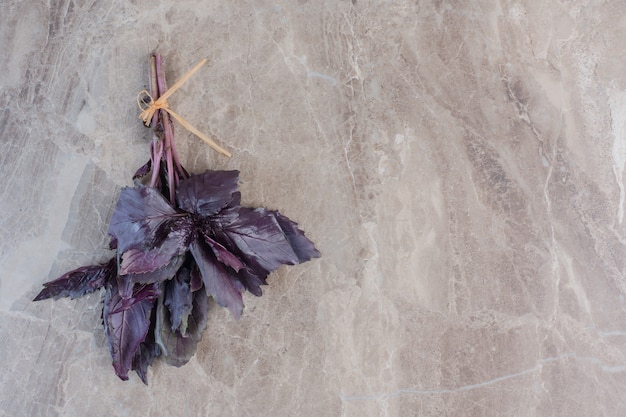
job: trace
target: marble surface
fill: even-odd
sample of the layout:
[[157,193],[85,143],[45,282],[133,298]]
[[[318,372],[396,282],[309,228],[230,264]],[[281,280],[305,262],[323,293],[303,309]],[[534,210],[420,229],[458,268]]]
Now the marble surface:
[[[623,2],[530,0],[422,1],[246,1],[148,0],[35,1],[3,0],[0,18],[0,176],[0,416],[590,416],[626,416],[626,233],[625,205],[626,120],[626,6]],[[72,268],[108,258],[106,228],[120,189],[147,158],[149,133],[138,121],[135,94],[147,86],[147,56],[155,49],[163,54],[171,83],[205,56],[211,60],[169,102],[199,130],[213,134],[235,154],[230,161],[214,153],[201,142],[179,128],[176,143],[189,170],[240,169],[244,203],[279,209],[300,224],[322,252],[322,259],[273,272],[263,298],[245,295],[246,309],[240,322],[214,305],[206,334],[192,362],[179,369],[159,364],[150,370],[148,387],[134,375],[125,383],[115,377],[101,327],[99,292],[78,300],[30,302],[42,283]]]

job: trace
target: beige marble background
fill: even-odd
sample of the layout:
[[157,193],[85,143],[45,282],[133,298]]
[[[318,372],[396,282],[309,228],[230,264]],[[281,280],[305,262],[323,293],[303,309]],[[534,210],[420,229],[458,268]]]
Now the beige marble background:
[[[316,1],[116,0],[36,1],[0,0],[0,366],[0,416],[351,416],[626,416],[626,221],[624,217],[626,142],[626,3],[620,1],[494,0],[456,1]],[[147,85],[147,54],[156,49],[164,55],[170,83],[205,56],[211,60],[169,103],[201,131],[212,133],[235,154],[228,161],[179,128],[177,144],[188,169],[240,169],[244,203],[278,209],[300,223],[324,255],[321,259],[274,273],[262,299],[245,295],[246,309],[240,322],[214,305],[206,334],[193,361],[179,369],[159,364],[150,370],[148,387],[134,375],[125,383],[115,377],[101,327],[99,293],[77,300],[30,302],[42,283],[72,268],[108,258],[106,228],[120,189],[147,158],[149,131],[138,122],[135,94]]]

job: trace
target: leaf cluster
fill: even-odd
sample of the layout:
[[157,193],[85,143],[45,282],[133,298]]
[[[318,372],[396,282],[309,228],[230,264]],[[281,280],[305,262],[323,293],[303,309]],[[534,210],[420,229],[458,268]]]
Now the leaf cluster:
[[237,319],[241,316],[244,306],[242,295],[246,290],[259,297],[268,274],[283,264],[297,264],[319,256],[319,252],[294,222],[278,212],[260,208],[240,207],[241,194],[237,191],[238,171],[208,171],[181,181],[176,190],[175,204],[171,205],[158,189],[141,185],[122,189],[108,229],[117,253],[111,260],[103,264],[78,268],[44,285],[36,300],[66,296],[75,298],[104,286],[105,290],[103,313],[105,331],[115,371],[121,379],[127,379],[129,370],[134,369],[145,383],[147,367],[159,356],[164,356],[167,363],[180,367],[191,358],[206,326],[209,307],[208,295],[220,305],[229,309]]

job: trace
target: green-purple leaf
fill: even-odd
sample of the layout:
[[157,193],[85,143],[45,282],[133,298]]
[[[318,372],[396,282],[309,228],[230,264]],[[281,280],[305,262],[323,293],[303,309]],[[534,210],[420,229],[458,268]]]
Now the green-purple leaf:
[[207,293],[202,287],[200,290],[193,292],[192,312],[188,319],[187,335],[197,342],[201,340],[203,332],[206,327],[208,319],[208,313],[209,305]]
[[117,271],[116,259],[114,258],[103,264],[81,267],[66,273],[60,277],[52,281],[43,284],[45,288],[33,299],[37,301],[53,297],[53,298],[66,297],[77,298],[85,294],[92,292],[101,287],[109,280],[117,275]]
[[215,214],[228,205],[233,198],[233,194],[237,192],[237,184],[239,171],[214,171],[208,170],[203,173],[198,175],[194,175],[187,179],[180,182],[176,191],[176,200],[178,207],[188,212],[204,216],[210,216]]
[[191,276],[188,268],[182,267],[174,277],[174,278],[164,283],[164,304],[169,310],[169,314],[172,332],[179,331],[182,336],[187,336],[188,318],[192,309],[192,293],[190,287]]
[[202,333],[206,327],[208,308],[208,300],[206,292],[201,289],[193,294],[193,305],[191,314],[188,320],[187,338],[178,331],[172,331],[169,311],[159,299],[157,311],[156,340],[159,345],[167,363],[174,366],[179,367],[187,363],[195,352],[197,344],[202,339]]

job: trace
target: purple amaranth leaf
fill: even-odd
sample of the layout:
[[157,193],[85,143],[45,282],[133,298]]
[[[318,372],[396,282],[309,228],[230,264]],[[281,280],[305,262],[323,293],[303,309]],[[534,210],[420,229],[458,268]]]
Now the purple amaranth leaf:
[[147,337],[144,342],[141,343],[134,356],[132,362],[132,370],[135,370],[138,376],[139,376],[143,383],[147,385],[147,369],[161,353],[161,350],[152,337],[149,342]]
[[188,337],[184,337],[179,331],[172,331],[169,312],[159,298],[157,312],[156,331],[155,335],[157,344],[159,345],[167,363],[174,366],[179,367],[187,363],[195,352],[197,344],[202,339],[202,333],[207,325],[208,299],[206,292],[201,289],[193,293],[193,305],[191,313],[188,319]]
[[230,267],[237,272],[246,265],[236,256],[223,246],[214,240],[207,236],[204,236],[204,240],[209,246],[212,250],[218,261]]
[[174,257],[165,265],[157,270],[145,273],[131,274],[122,276],[135,284],[144,284],[161,282],[172,278],[185,261],[186,257],[185,255],[180,255]]
[[175,256],[183,254],[187,252],[190,238],[192,231],[191,226],[191,222],[189,218],[181,218],[176,221],[171,223],[171,230],[165,239],[157,246],[147,250],[137,249],[130,249],[122,254],[122,260],[119,273],[122,275],[133,274],[142,274],[155,271],[167,265]]
[[312,258],[318,258],[321,256],[319,252],[315,247],[312,241],[305,236],[303,231],[299,229],[297,224],[277,211],[273,211],[272,213],[276,218],[287,239],[298,258],[300,263],[308,261]]
[[201,274],[197,265],[195,262],[192,262],[190,276],[190,288],[192,292],[195,292],[199,290],[202,286],[203,285],[202,280]]
[[179,331],[182,336],[187,336],[188,318],[191,312],[193,296],[190,287],[191,276],[188,268],[182,267],[174,277],[174,278],[164,283],[164,304],[169,310],[170,323],[172,332]]
[[235,212],[239,210],[241,203],[241,192],[238,191],[234,193],[233,192],[232,199],[227,206],[225,206],[223,210],[218,215],[222,215],[229,212]]
[[138,302],[146,298],[150,298],[155,299],[158,295],[160,290],[158,285],[150,284],[139,284],[135,285],[126,278],[126,276],[118,276],[116,277],[118,294],[121,299],[114,310],[110,310],[110,314],[114,314],[126,309],[127,309]]
[[179,208],[188,212],[204,216],[210,216],[216,214],[230,203],[237,190],[237,184],[239,171],[214,171],[208,170],[201,174],[192,176],[185,180],[181,181],[176,190],[176,200]]
[[167,222],[179,216],[162,195],[155,189],[150,187],[128,188],[122,190],[110,223],[108,232],[117,242],[117,250],[122,253],[130,249],[143,249],[153,246],[158,246],[168,233],[167,226]]
[[150,172],[152,164],[152,160],[148,160],[147,162],[136,171],[132,178],[133,180],[144,177],[145,176]]
[[147,369],[161,353],[160,348],[156,342],[155,337],[156,311],[157,309],[153,307],[151,311],[150,320],[150,326],[146,337],[135,353],[132,362],[132,369],[136,371],[137,375],[139,376],[143,383],[147,385]]
[[116,259],[114,257],[106,263],[78,268],[69,272],[54,280],[43,284],[45,288],[33,299],[37,301],[53,297],[53,298],[66,297],[77,298],[83,295],[94,291],[100,288],[109,280],[117,275],[117,271]]
[[262,285],[267,285],[266,278],[269,272],[265,271],[264,273],[259,271],[258,270],[254,272],[247,267],[241,269],[236,275],[238,280],[240,281],[249,292],[258,297],[262,296],[262,289],[259,287]]
[[127,303],[132,302],[133,297],[134,283],[127,279],[127,277],[118,275],[116,278],[117,282],[118,293],[123,300]]
[[229,223],[221,225],[221,230],[215,230],[216,240],[224,244],[231,250],[239,252],[240,257],[253,271],[261,275],[266,271],[273,271],[283,264],[299,264],[299,259],[273,213],[263,208],[241,208],[236,218]]
[[198,266],[201,273],[206,292],[213,297],[218,304],[229,309],[238,320],[243,310],[242,292],[244,289],[243,285],[235,278],[231,272],[218,261],[212,251],[208,246],[200,237],[190,244],[190,250]]
[[208,296],[204,288],[202,288],[197,291],[193,292],[193,297],[192,310],[190,315],[188,318],[188,324],[187,333],[189,337],[198,342],[202,339],[202,335],[207,325],[209,304],[208,300]]
[[150,313],[159,292],[158,285],[154,284],[139,287],[133,293],[132,303],[120,297],[117,280],[109,280],[106,289],[103,312],[104,326],[115,372],[123,380],[128,380],[128,372],[131,368],[133,359],[140,344],[145,340],[150,324]]

